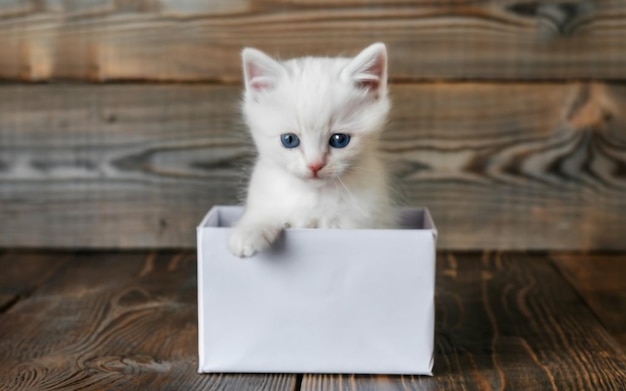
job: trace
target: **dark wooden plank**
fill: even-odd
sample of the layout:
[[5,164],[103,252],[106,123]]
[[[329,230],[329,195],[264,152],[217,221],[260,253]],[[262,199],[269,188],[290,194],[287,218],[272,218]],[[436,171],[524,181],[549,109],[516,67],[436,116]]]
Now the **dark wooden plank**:
[[72,254],[66,253],[61,253],[19,250],[21,251],[7,251],[0,255],[0,313],[3,313],[21,299],[27,297],[42,284],[49,279],[64,265],[70,260]]
[[191,252],[175,253],[116,253],[105,253],[80,253],[59,273],[27,299],[16,304],[9,313],[4,314],[0,323],[0,390],[91,390],[114,389],[160,390],[294,390],[296,375],[197,375],[197,317],[195,257]]
[[[3,291],[0,291],[0,315],[4,312],[9,308],[17,301],[18,297],[15,293]],[[1,250],[0,251],[0,261],[4,255],[5,251]],[[0,289],[2,288],[2,284],[0,282]]]
[[391,78],[397,80],[450,79],[507,79],[511,80],[582,79],[624,79],[626,75],[626,60],[623,37],[626,33],[626,4],[621,1],[479,1],[325,1],[321,2],[281,0],[194,1],[150,0],[136,1],[93,0],[89,1],[9,2],[0,21],[0,78],[18,80],[76,79],[81,80],[168,80],[189,81],[206,80],[237,81],[241,78],[239,53],[244,46],[256,46],[285,58],[294,56],[351,54],[373,41],[384,41],[389,45]]
[[[3,86],[0,90],[0,221],[0,246],[93,247],[194,247],[196,225],[212,204],[233,204],[244,185],[244,166],[253,156],[239,113],[239,86],[163,85],[128,85],[82,86],[53,85],[49,86]],[[394,106],[383,146],[390,160],[407,204],[430,207],[439,228],[441,249],[625,249],[626,209],[626,87],[619,85],[564,83],[514,84],[437,83],[392,85]]]
[[18,301],[19,297],[15,294],[6,294],[2,293],[4,294],[0,294],[0,314],[3,313],[9,309],[12,305]]
[[608,253],[600,254],[556,253],[552,258],[566,278],[580,294],[614,338],[620,342],[622,347],[626,352],[626,254],[612,254]]
[[545,256],[521,254],[447,254],[439,256],[436,293],[437,322],[434,377],[398,376],[360,376],[304,375],[301,390],[484,390],[497,389],[520,390],[617,390],[626,388],[626,357],[577,294],[561,276]]

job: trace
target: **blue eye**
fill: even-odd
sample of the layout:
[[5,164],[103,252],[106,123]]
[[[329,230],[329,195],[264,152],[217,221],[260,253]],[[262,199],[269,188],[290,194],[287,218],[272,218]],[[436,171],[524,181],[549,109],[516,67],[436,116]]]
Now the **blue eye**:
[[297,147],[300,143],[298,136],[292,133],[281,134],[281,141],[284,147],[287,148],[293,148]]
[[349,144],[350,140],[350,135],[341,133],[337,133],[332,135],[329,141],[330,146],[334,148],[343,148],[347,146]]

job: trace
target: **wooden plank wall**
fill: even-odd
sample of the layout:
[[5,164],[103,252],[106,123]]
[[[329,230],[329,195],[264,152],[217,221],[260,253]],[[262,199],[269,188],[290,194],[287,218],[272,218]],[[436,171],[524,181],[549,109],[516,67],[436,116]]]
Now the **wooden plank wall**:
[[0,3],[0,113],[0,247],[194,247],[195,226],[211,204],[234,203],[241,187],[244,168],[253,156],[238,110],[241,87],[239,52],[243,46],[254,46],[284,58],[302,55],[351,55],[373,41],[385,41],[390,51],[391,94],[394,104],[384,148],[394,167],[406,204],[430,206],[441,233],[440,247],[450,249],[626,249],[626,86],[626,2],[622,0],[583,1],[377,0],[184,0],[39,0],[11,0]]

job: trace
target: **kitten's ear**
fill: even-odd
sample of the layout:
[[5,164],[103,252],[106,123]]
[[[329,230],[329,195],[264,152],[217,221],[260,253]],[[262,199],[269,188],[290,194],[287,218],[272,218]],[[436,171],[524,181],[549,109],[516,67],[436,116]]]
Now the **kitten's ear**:
[[385,44],[381,43],[375,43],[362,50],[346,67],[342,72],[342,78],[351,82],[358,88],[366,89],[379,95],[386,93],[387,79],[387,52]]
[[242,52],[242,60],[244,75],[245,86],[246,90],[255,93],[270,90],[275,87],[281,75],[285,72],[285,68],[279,63],[261,51],[251,48],[245,48]]

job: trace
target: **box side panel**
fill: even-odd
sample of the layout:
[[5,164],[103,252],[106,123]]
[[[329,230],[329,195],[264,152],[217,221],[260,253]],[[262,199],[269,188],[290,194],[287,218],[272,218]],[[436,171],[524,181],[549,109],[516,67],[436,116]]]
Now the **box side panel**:
[[399,210],[400,218],[400,225],[401,229],[424,229],[424,210],[416,208],[402,208]]
[[428,290],[432,295],[429,301],[430,307],[428,315],[431,320],[429,324],[429,328],[425,333],[430,336],[429,338],[430,344],[429,348],[431,352],[431,357],[428,366],[428,371],[423,374],[432,376],[433,375],[432,371],[434,366],[435,348],[435,337],[436,315],[435,301],[437,253],[436,243],[438,234],[431,217],[428,209],[425,209],[424,217],[428,220],[431,227],[430,248],[424,249],[425,255],[428,251],[430,254],[430,261],[428,263],[430,270],[428,270],[430,277],[429,281],[431,284],[428,288]]
[[204,292],[204,286],[203,282],[205,281],[203,269],[203,265],[205,261],[203,254],[203,238],[205,230],[202,228],[211,212],[209,212],[203,221],[203,223],[197,229],[197,284],[198,322],[198,352],[199,356],[198,363],[198,372],[202,373],[205,366],[205,353],[204,348],[205,344],[204,339],[205,322],[204,321],[205,317],[204,312],[205,305],[203,300]]
[[236,223],[241,217],[244,211],[244,207],[238,206],[219,206],[218,209],[220,213],[219,216],[220,217],[219,222],[219,227],[226,228],[233,227]]
[[220,207],[216,206],[214,206],[209,210],[200,223],[197,228],[198,231],[202,228],[207,227],[217,227],[219,223],[219,221]]
[[434,234],[435,240],[438,236],[438,231],[435,224],[431,214],[428,208],[424,208],[423,211],[423,227],[426,229],[432,230]]

